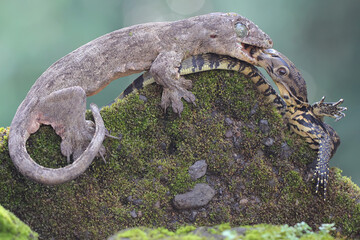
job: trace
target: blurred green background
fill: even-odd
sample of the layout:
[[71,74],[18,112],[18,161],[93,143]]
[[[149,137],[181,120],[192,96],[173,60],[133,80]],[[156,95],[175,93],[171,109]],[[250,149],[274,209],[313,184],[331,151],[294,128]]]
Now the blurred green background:
[[[341,137],[342,143],[330,165],[339,167],[358,184],[360,184],[359,138],[360,134],[360,108],[359,99],[360,81],[358,76],[360,49],[360,0],[305,0],[299,1],[277,0],[150,0],[127,1],[123,0],[79,0],[75,1],[69,0],[48,1],[44,0],[1,0],[0,6],[0,126],[9,126],[17,108],[36,79],[55,61],[80,46],[97,37],[114,30],[135,24],[153,21],[171,21],[211,12],[236,12],[252,20],[274,39],[274,48],[288,56],[302,72],[307,82],[310,102],[318,101],[324,94],[328,101],[337,101],[340,97],[345,99],[344,106],[348,106],[347,117],[336,123],[331,119],[325,120],[333,126]],[[97,95],[89,98],[87,102],[94,102],[101,106],[110,103],[136,76],[133,76],[114,82]]]

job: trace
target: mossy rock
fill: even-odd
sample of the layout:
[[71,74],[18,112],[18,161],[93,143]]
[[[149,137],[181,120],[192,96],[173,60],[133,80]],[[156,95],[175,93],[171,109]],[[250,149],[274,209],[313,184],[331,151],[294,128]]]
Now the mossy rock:
[[5,240],[25,240],[38,239],[38,235],[29,228],[31,227],[28,226],[20,220],[13,214],[5,209],[0,205],[0,239]]
[[[315,188],[310,169],[316,154],[301,138],[290,132],[281,117],[256,89],[253,83],[240,74],[226,71],[213,71],[189,76],[194,82],[193,92],[197,98],[197,106],[185,103],[181,117],[169,110],[165,114],[160,107],[161,87],[154,84],[139,93],[147,98],[134,94],[101,110],[108,131],[115,136],[122,136],[122,140],[106,139],[104,143],[107,150],[106,165],[100,158],[96,159],[85,173],[75,180],[65,184],[50,187],[41,185],[24,178],[14,167],[8,154],[7,143],[8,128],[0,130],[0,204],[16,214],[44,239],[103,239],[122,229],[139,226],[150,227],[164,227],[173,231],[186,224],[197,226],[211,226],[227,222],[234,226],[265,223],[293,225],[304,221],[316,230],[322,223],[335,223],[336,230],[345,236],[360,237],[360,190],[349,178],[341,176],[341,171],[336,168],[331,168],[327,201],[314,192]],[[27,148],[32,158],[44,166],[53,167],[66,166],[66,158],[60,154],[60,139],[49,126],[44,126],[28,140]],[[187,192],[198,183],[206,183],[216,190],[216,195],[206,206],[195,209],[179,210],[174,208],[173,201],[175,195]],[[198,160],[205,160],[208,165],[206,175],[195,181],[190,180],[188,168]],[[261,120],[267,120],[270,129],[262,131],[259,124]]]

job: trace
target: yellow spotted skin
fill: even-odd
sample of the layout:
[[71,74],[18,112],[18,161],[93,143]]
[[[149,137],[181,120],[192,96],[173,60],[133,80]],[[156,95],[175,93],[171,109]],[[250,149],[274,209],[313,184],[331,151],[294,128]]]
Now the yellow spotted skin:
[[[257,58],[259,66],[264,68],[273,80],[279,89],[280,95],[276,92],[257,68],[246,62],[226,56],[211,54],[205,54],[193,56],[186,59],[182,62],[178,72],[181,76],[199,72],[207,71],[216,69],[236,71],[241,73],[252,80],[259,91],[266,96],[267,101],[272,103],[288,121],[291,129],[296,133],[304,138],[311,148],[318,151],[318,156],[316,160],[316,166],[314,176],[316,183],[316,193],[322,185],[324,200],[326,196],[329,169],[328,164],[330,159],[335,152],[340,142],[338,135],[331,127],[322,121],[322,117],[314,113],[312,107],[307,101],[307,93],[306,84],[302,76],[296,68],[293,63],[280,53],[276,51],[276,54],[265,54],[260,51],[253,55]],[[126,89],[117,99],[121,99],[131,93],[136,92],[146,86],[155,82],[151,75],[146,72],[131,83]],[[277,68],[286,67],[288,71],[286,75],[277,74]],[[331,116],[330,111],[324,108],[324,112],[328,112]],[[321,110],[321,107],[316,108]]]

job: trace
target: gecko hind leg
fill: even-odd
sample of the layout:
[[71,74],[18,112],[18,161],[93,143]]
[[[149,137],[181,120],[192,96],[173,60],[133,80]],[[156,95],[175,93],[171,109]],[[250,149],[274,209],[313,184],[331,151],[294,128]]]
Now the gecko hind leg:
[[[75,161],[84,151],[89,144],[95,132],[95,124],[91,121],[85,120],[86,102],[86,95],[84,90],[80,87],[75,86],[56,91],[41,99],[35,112],[39,123],[44,124],[51,125],[57,134],[62,138],[61,146],[61,153],[67,157],[68,164],[70,161],[70,157],[72,156]],[[101,154],[105,154],[105,149],[102,145],[99,152]]]

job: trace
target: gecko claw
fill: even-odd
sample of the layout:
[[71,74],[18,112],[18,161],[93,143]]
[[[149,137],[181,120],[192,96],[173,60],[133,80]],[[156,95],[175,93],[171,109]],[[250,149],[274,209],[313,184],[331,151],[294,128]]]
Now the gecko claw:
[[164,110],[165,113],[167,108],[170,104],[172,108],[174,113],[180,114],[183,110],[183,103],[181,100],[182,98],[186,101],[195,105],[196,98],[194,94],[187,90],[181,87],[180,87],[172,89],[166,88],[163,89],[162,99],[161,102],[161,106]]
[[99,153],[99,154],[106,165],[107,161],[105,159],[104,155],[103,154],[100,150]]
[[121,140],[122,138],[123,137],[118,137],[111,135],[107,133],[106,132],[105,137],[106,137],[118,140]]

